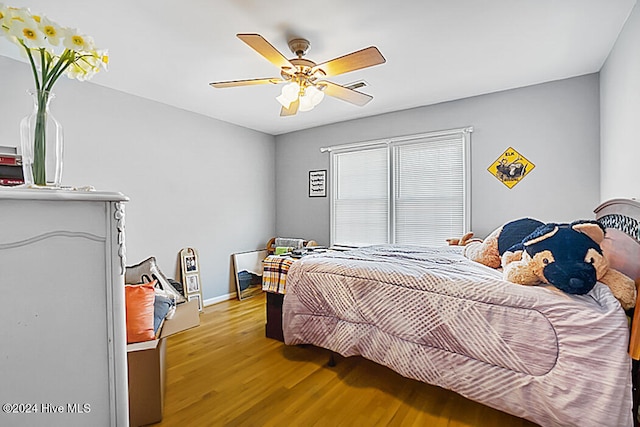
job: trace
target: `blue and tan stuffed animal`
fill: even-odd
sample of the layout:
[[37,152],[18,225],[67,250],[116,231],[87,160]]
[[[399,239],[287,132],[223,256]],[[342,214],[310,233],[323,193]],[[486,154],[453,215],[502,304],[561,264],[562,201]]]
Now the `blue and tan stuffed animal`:
[[550,284],[567,293],[580,295],[588,293],[598,280],[607,285],[626,311],[635,305],[636,295],[636,287],[632,279],[614,269],[609,268],[609,264],[599,245],[604,239],[605,231],[601,224],[593,220],[578,221],[568,224],[545,223],[529,218],[523,218],[506,224],[497,229],[481,242],[473,242],[464,247],[464,255],[468,258],[494,268],[503,267],[503,278],[509,281],[525,285]]

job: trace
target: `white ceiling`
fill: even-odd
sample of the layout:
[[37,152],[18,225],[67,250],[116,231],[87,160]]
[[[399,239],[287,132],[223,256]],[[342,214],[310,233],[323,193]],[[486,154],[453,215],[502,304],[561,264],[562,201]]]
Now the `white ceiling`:
[[[399,0],[394,2],[363,0],[325,0],[320,2],[273,0],[111,0],[107,1],[67,0],[3,0],[7,5],[31,8],[64,26],[75,27],[93,37],[98,47],[110,49],[110,71],[96,75],[91,82],[274,135],[326,124],[596,72],[600,69],[637,0]],[[279,117],[280,106],[275,99],[282,86],[270,85],[217,89],[208,86],[211,81],[274,77],[280,76],[278,69],[237,38],[235,33],[259,33],[288,58],[294,57],[286,43],[293,36],[307,38],[312,43],[306,57],[318,63],[373,45],[378,47],[387,60],[385,64],[333,77],[330,81],[345,84],[364,79],[369,86],[360,90],[373,96],[373,101],[361,108],[327,96],[314,110],[289,117]],[[2,39],[0,43],[0,54],[21,60],[17,47]]]

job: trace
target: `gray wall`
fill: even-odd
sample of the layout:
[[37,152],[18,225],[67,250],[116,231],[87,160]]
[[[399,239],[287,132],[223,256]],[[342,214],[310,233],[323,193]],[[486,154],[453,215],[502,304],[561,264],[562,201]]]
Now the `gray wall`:
[[[176,275],[177,253],[183,247],[195,247],[200,251],[204,298],[218,298],[234,292],[230,269],[230,253],[260,248],[273,235],[308,238],[329,244],[329,198],[308,198],[308,171],[328,168],[329,154],[320,153],[319,147],[472,125],[472,230],[482,237],[507,220],[528,215],[546,221],[568,221],[579,218],[592,218],[592,209],[600,200],[599,79],[596,74],[351,121],[274,137],[95,85],[62,79],[56,84],[52,113],[65,125],[66,145],[64,185],[92,185],[99,189],[120,191],[132,198],[127,207],[127,251],[129,264],[154,255],[167,275]],[[18,145],[18,123],[32,108],[25,90],[33,86],[27,65],[0,56],[3,95],[0,99],[0,145]],[[536,168],[511,190],[487,172],[487,167],[510,145],[535,164]],[[636,171],[630,167],[626,176],[629,182]],[[611,57],[607,64],[607,72],[614,73]]]
[[[469,126],[475,127],[471,139],[472,173],[472,230],[479,236],[484,236],[503,223],[519,217],[530,216],[545,221],[567,221],[593,217],[593,208],[599,203],[599,82],[597,73],[584,76],[367,118],[330,125],[283,135],[276,136],[276,180],[277,196],[276,234],[280,236],[299,237],[318,240],[322,244],[329,244],[329,198],[308,198],[308,170],[329,168],[329,154],[320,152],[319,147]],[[486,170],[510,145],[536,166],[514,189],[509,189]]]
[[[126,208],[126,243],[128,264],[136,263],[150,256],[155,256],[161,269],[170,277],[177,277],[178,252],[185,246],[199,250],[204,299],[222,298],[235,293],[235,284],[231,282],[230,257],[232,253],[262,248],[275,231],[275,174],[273,170],[275,150],[274,137],[100,86],[91,82],[82,83],[62,77],[54,88],[56,96],[51,105],[52,114],[63,124],[65,132],[65,148],[63,184],[73,186],[93,185],[96,189],[122,192],[131,199]],[[0,56],[0,70],[2,94],[0,98],[0,145],[19,146],[19,125],[21,118],[31,112],[32,106],[26,90],[34,86],[28,65]]]
[[640,140],[638,126],[640,119],[640,5],[636,4],[614,47],[600,73],[601,109],[601,195],[602,201],[612,198],[622,197],[627,198],[633,197],[640,198],[640,171],[639,167],[640,151]]

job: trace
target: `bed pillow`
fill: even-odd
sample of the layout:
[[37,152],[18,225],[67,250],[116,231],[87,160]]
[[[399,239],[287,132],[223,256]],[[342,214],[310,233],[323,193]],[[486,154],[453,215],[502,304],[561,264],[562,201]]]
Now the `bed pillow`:
[[125,299],[126,317],[127,343],[133,343],[147,341],[155,339],[154,322],[155,285],[155,281],[150,283],[134,285],[125,285]]
[[139,283],[150,282],[156,279],[158,288],[166,292],[174,295],[177,303],[182,303],[187,301],[184,295],[174,288],[167,277],[162,273],[157,265],[155,257],[150,257],[136,265],[126,267],[125,274],[125,283]]

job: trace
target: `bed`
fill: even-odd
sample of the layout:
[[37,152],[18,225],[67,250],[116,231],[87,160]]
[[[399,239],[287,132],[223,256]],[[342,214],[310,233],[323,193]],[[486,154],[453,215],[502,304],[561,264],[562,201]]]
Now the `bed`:
[[[632,359],[635,350],[634,333],[630,350],[628,317],[606,286],[600,282],[586,295],[569,295],[549,286],[521,286],[502,280],[501,272],[466,259],[460,247],[428,247],[381,245],[346,251],[307,256],[292,264],[288,272],[282,315],[284,342],[289,345],[310,344],[347,356],[359,355],[390,368],[404,376],[452,390],[468,398],[544,426],[633,426]],[[638,227],[640,204],[634,200],[615,199],[596,208],[596,217],[607,229],[607,239],[602,246],[614,267],[640,282],[640,233]]]

